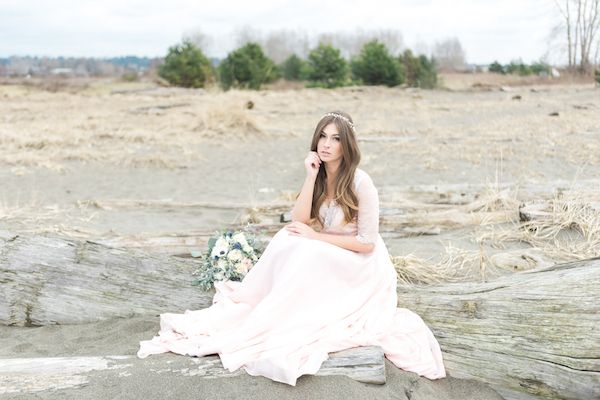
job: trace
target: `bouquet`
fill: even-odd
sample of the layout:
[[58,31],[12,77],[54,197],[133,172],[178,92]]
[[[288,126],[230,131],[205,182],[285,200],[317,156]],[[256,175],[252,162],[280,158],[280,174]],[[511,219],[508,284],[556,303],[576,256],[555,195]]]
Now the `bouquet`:
[[209,239],[207,252],[202,255],[203,260],[200,267],[193,274],[198,277],[192,284],[200,286],[203,290],[207,291],[214,286],[214,281],[230,280],[241,281],[258,260],[262,252],[256,245],[256,240],[254,236],[241,231],[232,232],[228,231],[219,233]]

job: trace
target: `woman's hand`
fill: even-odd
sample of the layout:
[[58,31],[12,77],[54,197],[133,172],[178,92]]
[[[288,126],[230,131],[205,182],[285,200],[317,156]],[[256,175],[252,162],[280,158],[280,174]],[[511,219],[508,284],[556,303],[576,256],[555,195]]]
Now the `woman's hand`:
[[314,177],[316,177],[318,173],[320,166],[322,162],[318,155],[318,153],[314,151],[311,151],[307,156],[304,161],[305,167],[308,175]]
[[301,222],[296,221],[289,224],[285,226],[289,234],[295,236],[299,236],[311,239],[316,239],[318,234],[318,233],[309,226]]

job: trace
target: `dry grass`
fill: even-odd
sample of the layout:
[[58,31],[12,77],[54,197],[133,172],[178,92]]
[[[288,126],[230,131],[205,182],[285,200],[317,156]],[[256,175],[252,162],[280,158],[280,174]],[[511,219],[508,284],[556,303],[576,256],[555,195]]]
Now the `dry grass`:
[[199,112],[199,123],[194,129],[195,132],[199,132],[202,136],[209,137],[221,137],[242,139],[259,135],[264,137],[264,133],[255,120],[249,113],[249,108],[254,103],[248,102],[244,103],[241,99],[235,102],[224,100],[214,104],[210,104]]
[[13,225],[22,225],[28,227],[24,230],[19,230],[31,233],[39,233],[51,231],[55,231],[55,228],[59,226],[59,223],[67,213],[56,206],[45,206],[41,207],[29,206],[8,206],[4,204],[0,204],[0,222]]
[[[273,138],[309,134],[315,117],[324,110],[342,108],[351,113],[357,122],[359,137],[368,140],[387,137],[386,147],[401,157],[408,156],[418,159],[427,170],[446,171],[456,162],[477,166],[496,162],[500,154],[510,162],[526,166],[542,157],[552,157],[591,167],[600,164],[600,144],[593,136],[599,123],[597,110],[600,106],[598,95],[586,86],[574,95],[571,88],[553,89],[548,86],[531,93],[528,88],[517,89],[523,100],[511,100],[513,93],[471,91],[467,93],[374,87],[351,87],[332,90],[308,89],[275,85],[273,90],[258,91],[164,88],[151,81],[129,83],[104,79],[59,80],[0,83],[0,158],[11,167],[41,167],[62,171],[70,161],[95,162],[135,167],[179,168],[188,167],[197,161],[198,153],[189,149],[207,140]],[[364,167],[375,173],[386,165],[365,154]],[[482,74],[460,76],[484,80],[492,78]],[[560,111],[560,117],[548,117],[550,111]]]
[[37,197],[33,197],[24,203],[19,200],[11,203],[3,199],[0,202],[0,223],[24,233],[37,234],[52,232],[57,232],[66,234],[73,233],[72,237],[81,237],[83,233],[74,234],[78,231],[71,226],[80,223],[87,224],[95,218],[97,214],[93,209],[90,209],[86,206],[81,206],[76,209],[65,208],[58,205],[43,205]]
[[[263,131],[248,108],[248,96],[241,91],[219,92],[142,88],[138,85],[124,91],[121,83],[94,83],[78,84],[59,81],[66,85],[71,84],[78,89],[71,91],[65,90],[49,91],[37,84],[28,86],[0,86],[0,96],[6,100],[0,103],[0,157],[4,164],[14,167],[41,167],[63,172],[70,161],[107,163],[129,167],[152,167],[169,169],[185,167],[193,164],[199,157],[193,146],[201,146],[206,139],[226,137],[230,140],[261,136]],[[22,168],[15,169],[15,173],[22,174],[28,172]]]
[[439,74],[443,87],[454,90],[466,90],[470,89],[489,90],[496,89],[505,86],[509,87],[539,85],[539,86],[554,85],[565,85],[588,84],[593,83],[593,77],[579,74],[562,73],[560,77],[556,78],[548,77],[541,77],[533,75],[527,76],[521,76],[513,74],[504,75],[495,73],[452,73],[448,72]]
[[[484,281],[504,273],[544,267],[560,262],[579,260],[600,256],[600,193],[591,191],[585,192],[577,191],[564,193],[552,200],[539,201],[527,208],[519,208],[519,202],[515,195],[517,191],[498,191],[490,188],[479,199],[464,206],[474,212],[496,212],[502,210],[507,212],[507,223],[486,223],[484,218],[480,225],[484,232],[475,232],[474,241],[479,244],[479,250],[465,250],[448,245],[445,249],[440,262],[434,263],[409,255],[392,257],[400,282],[407,284],[433,284],[445,282],[470,281],[476,279]],[[531,248],[506,250],[491,255],[485,249],[486,245],[501,249],[508,249],[509,244],[527,244]],[[525,221],[519,221],[519,209],[521,214]]]
[[441,261],[437,263],[432,263],[412,255],[402,256],[392,256],[392,262],[396,270],[399,282],[405,284],[434,284],[450,282],[473,281],[475,275],[473,269],[478,267],[482,274],[482,280],[486,280],[485,273],[485,266],[481,252],[464,250],[448,245],[443,256]]
[[[535,249],[539,249],[543,255],[557,261],[567,261],[578,260],[600,256],[600,193],[567,193],[546,202],[538,203],[534,210],[520,222],[512,224],[507,228],[493,229],[478,235],[477,242],[486,243],[501,248],[512,242],[526,243]],[[589,200],[591,195],[594,200]]]

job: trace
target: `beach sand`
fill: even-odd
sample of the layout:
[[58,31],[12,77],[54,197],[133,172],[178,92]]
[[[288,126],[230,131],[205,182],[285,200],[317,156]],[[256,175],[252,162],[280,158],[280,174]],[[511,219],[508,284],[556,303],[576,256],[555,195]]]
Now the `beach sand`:
[[[380,385],[361,383],[344,376],[316,376],[306,375],[299,378],[295,387],[272,381],[261,376],[255,377],[242,372],[234,376],[209,379],[189,375],[190,357],[171,354],[160,354],[141,360],[135,358],[127,362],[135,366],[126,370],[102,370],[86,373],[86,382],[80,386],[23,393],[8,393],[0,396],[0,398],[15,399],[158,399],[167,398],[190,399],[358,399],[435,399],[488,400],[502,399],[491,389],[480,382],[450,378],[433,381],[399,369],[386,359],[386,384]],[[0,326],[0,366],[3,358],[19,358],[42,357],[136,355],[139,340],[145,340],[155,335],[158,324],[158,317],[137,317],[129,319],[118,319],[89,324],[28,328]]]

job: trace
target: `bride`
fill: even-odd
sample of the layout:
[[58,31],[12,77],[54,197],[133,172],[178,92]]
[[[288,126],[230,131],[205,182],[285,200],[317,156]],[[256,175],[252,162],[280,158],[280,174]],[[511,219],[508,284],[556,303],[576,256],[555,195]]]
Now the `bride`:
[[216,292],[211,306],[201,310],[186,310],[183,314],[167,313],[160,315],[160,331],[153,339],[140,342],[138,357],[167,352],[196,356],[218,354],[224,367],[232,372],[242,367],[250,375],[259,375],[294,386],[299,376],[306,374],[315,374],[329,353],[360,346],[380,346],[388,359],[400,368],[433,379],[444,378],[445,374],[440,347],[433,334],[418,315],[407,309],[397,307],[397,277],[384,242],[378,232],[379,220],[378,192],[369,175],[357,167],[361,159],[352,118],[344,112],[336,111],[322,116],[315,129],[309,153],[305,160],[306,178],[292,211],[292,222],[277,232],[258,261],[241,282],[227,281],[215,282]]

